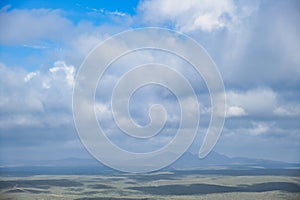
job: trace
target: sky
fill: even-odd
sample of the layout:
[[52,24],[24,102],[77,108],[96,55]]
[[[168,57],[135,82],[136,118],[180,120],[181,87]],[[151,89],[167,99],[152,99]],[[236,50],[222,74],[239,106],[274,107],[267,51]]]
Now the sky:
[[[222,1],[212,0],[180,0],[84,1],[0,1],[0,165],[27,164],[36,160],[56,160],[73,157],[78,158],[91,158],[81,143],[75,128],[72,111],[72,94],[77,72],[84,59],[93,48],[113,35],[133,28],[154,27],[168,28],[185,34],[201,44],[216,64],[223,79],[226,91],[226,119],[222,133],[214,151],[232,157],[244,157],[275,160],[289,162],[300,162],[300,58],[299,54],[300,50],[300,3],[296,0],[256,0],[252,1],[226,0]],[[166,53],[148,50],[130,54],[117,60],[100,80],[96,93],[96,101],[95,108],[99,122],[107,132],[107,137],[122,148],[138,152],[147,152],[163,146],[169,142],[178,126],[180,114],[176,97],[169,90],[156,86],[145,86],[134,94],[130,101],[129,110],[134,121],[142,125],[149,123],[148,110],[152,104],[158,103],[164,106],[170,118],[158,139],[149,142],[129,138],[120,131],[113,122],[109,100],[113,87],[125,71],[146,61],[153,61],[175,66],[191,83],[199,100],[201,117],[197,137],[188,151],[197,153],[209,122],[211,112],[209,94],[204,82],[184,61]],[[195,107],[186,102],[192,112]],[[138,40],[133,38],[129,42],[134,44]]]

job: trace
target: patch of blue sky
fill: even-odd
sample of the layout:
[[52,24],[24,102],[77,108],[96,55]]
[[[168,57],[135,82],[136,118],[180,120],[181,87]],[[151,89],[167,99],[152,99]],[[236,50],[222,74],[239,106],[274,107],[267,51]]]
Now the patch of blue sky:
[[34,71],[35,71],[46,66],[51,66],[55,60],[55,57],[47,55],[47,54],[50,50],[54,52],[59,50],[59,46],[58,46],[53,43],[46,43],[42,45],[33,45],[29,44],[17,45],[0,45],[0,59],[2,63],[9,67],[21,67],[25,69],[29,72]]
[[20,0],[10,1],[5,0],[0,2],[0,8],[8,7],[7,10],[19,9],[22,10],[41,9],[60,10],[62,15],[67,18],[75,24],[79,23],[81,21],[87,21],[95,25],[108,24],[116,23],[116,18],[134,15],[136,11],[137,1],[121,1],[113,0],[117,2],[114,2],[101,0],[101,1],[66,1],[47,1],[43,0],[35,1],[18,1]]
[[136,9],[139,1],[137,0],[122,1],[120,0],[96,0],[98,1],[90,0],[63,1],[57,0],[50,1],[44,0],[30,0],[26,1],[20,0],[4,0],[0,2],[0,6],[2,7],[6,5],[10,5],[14,8],[23,9],[44,8],[55,9],[61,9],[67,11],[83,12],[84,10],[89,11],[98,11],[105,10],[111,12],[116,12],[125,13],[130,15],[134,15],[136,13]]

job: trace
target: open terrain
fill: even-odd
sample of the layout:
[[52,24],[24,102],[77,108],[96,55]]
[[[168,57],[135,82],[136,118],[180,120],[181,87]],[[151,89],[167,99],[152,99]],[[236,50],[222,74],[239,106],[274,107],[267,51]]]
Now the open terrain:
[[144,174],[136,174],[114,173],[87,175],[50,175],[10,176],[6,175],[1,176],[0,185],[0,199],[73,199],[80,200],[115,199],[296,199],[300,199],[300,180],[299,171],[295,170],[202,170],[194,171],[166,171]]

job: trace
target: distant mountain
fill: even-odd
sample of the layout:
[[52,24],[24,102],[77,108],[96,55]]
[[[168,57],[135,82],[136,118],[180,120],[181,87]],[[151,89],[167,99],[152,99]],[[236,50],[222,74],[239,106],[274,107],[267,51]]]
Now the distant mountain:
[[113,171],[112,169],[104,165],[95,159],[91,158],[84,159],[80,158],[65,158],[67,159],[55,160],[45,160],[33,161],[28,164],[16,164],[12,165],[0,166],[0,174],[25,175],[53,174],[54,175],[81,175],[98,174],[105,173]]
[[[179,159],[169,166],[162,170],[223,170],[232,169],[236,170],[251,169],[291,169],[295,168],[298,169],[300,168],[300,164],[290,163],[275,161],[258,159],[242,158],[231,158],[227,156],[220,154],[216,152],[211,152],[208,156],[203,159],[199,159],[198,156],[193,154],[189,152],[185,152]],[[66,158],[68,159],[56,160],[52,160],[36,161],[26,165],[20,165],[0,166],[0,173],[5,174],[74,174],[94,174],[112,172],[117,172],[112,169],[102,164],[98,161],[92,158],[85,159],[75,158]]]
[[299,168],[300,164],[282,162],[278,161],[266,160],[261,159],[241,158],[237,157],[235,158],[231,158],[213,151],[207,156],[203,159],[199,159],[198,155],[195,155],[189,152],[184,153],[178,160],[168,167],[168,169],[182,170],[201,169],[224,169],[228,168],[233,169],[244,169],[259,168],[263,168],[267,169],[270,168],[274,169],[279,168]]

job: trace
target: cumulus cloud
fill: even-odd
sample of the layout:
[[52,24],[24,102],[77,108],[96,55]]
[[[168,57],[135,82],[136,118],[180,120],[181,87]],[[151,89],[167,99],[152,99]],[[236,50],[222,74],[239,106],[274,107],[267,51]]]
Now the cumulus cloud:
[[209,32],[220,29],[224,28],[228,28],[234,24],[238,22],[239,18],[246,15],[249,15],[251,12],[249,8],[245,7],[239,10],[239,13],[237,13],[238,8],[234,1],[232,0],[219,1],[215,0],[189,0],[185,1],[175,0],[166,0],[162,1],[158,0],[145,0],[140,3],[138,9],[142,16],[142,19],[147,23],[159,25],[169,24],[173,24],[176,29],[183,32],[190,32],[199,30]]
[[247,115],[246,111],[242,108],[238,106],[229,106],[231,107],[227,107],[226,113],[226,117],[236,117],[245,116]]
[[285,99],[281,94],[269,88],[256,88],[245,91],[227,91],[227,101],[228,105],[227,110],[227,115],[232,116],[244,116],[249,115],[259,117],[265,117],[272,118],[277,116],[280,117],[295,117],[300,115],[300,104],[296,102],[290,102]]
[[244,115],[247,113],[250,115],[262,116],[267,115],[273,115],[273,112],[278,104],[277,95],[278,97],[277,93],[270,89],[266,88],[255,88],[255,89],[244,91],[236,92],[238,91],[227,91],[227,101],[229,106],[228,110],[234,112]]
[[[72,87],[74,84],[75,69],[74,66],[70,66],[66,65],[66,63],[62,61],[58,61],[54,63],[54,67],[50,68],[49,70],[53,75],[53,77],[61,76],[63,77],[59,77],[56,79],[63,79],[64,76],[65,80],[70,87]],[[63,74],[60,73],[62,72]]]
[[19,68],[10,68],[2,64],[0,66],[1,88],[0,101],[0,112],[1,114],[0,129],[8,129],[26,126],[33,127],[40,127],[49,126],[54,127],[68,124],[72,121],[71,106],[71,97],[74,80],[75,66],[69,65],[62,61],[58,61],[47,71],[41,71],[27,72],[23,69]]

